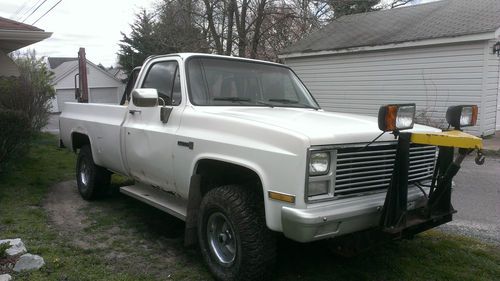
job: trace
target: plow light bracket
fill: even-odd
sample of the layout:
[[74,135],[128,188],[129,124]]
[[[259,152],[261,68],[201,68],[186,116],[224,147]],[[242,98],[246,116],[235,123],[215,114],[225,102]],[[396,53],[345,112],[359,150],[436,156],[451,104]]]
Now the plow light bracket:
[[446,119],[448,123],[456,129],[459,130],[463,127],[472,126],[476,125],[478,113],[478,109],[477,105],[458,105],[456,106],[450,106],[447,110],[446,115]]
[[402,130],[409,129],[413,128],[414,124],[416,105],[413,103],[409,104],[393,104],[382,106],[380,107],[378,115],[378,123],[379,129],[385,132],[391,132],[389,131],[397,132]]

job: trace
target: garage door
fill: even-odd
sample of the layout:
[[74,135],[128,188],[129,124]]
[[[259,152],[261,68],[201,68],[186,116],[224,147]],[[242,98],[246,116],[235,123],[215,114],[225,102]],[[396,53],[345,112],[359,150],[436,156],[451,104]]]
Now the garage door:
[[61,112],[64,110],[64,103],[67,102],[76,102],[74,89],[57,89],[56,92],[57,99],[58,111]]
[[89,101],[92,103],[103,103],[118,104],[119,102],[117,95],[117,90],[116,86],[111,88],[91,88],[90,91],[90,97]]

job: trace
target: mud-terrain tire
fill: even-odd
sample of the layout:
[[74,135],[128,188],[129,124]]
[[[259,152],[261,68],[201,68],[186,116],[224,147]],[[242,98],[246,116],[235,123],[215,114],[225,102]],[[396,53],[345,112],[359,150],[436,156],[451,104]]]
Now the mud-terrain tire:
[[90,146],[86,145],[80,149],[77,159],[76,168],[76,176],[78,191],[83,199],[90,201],[108,193],[109,189],[111,174],[108,170],[95,164],[93,158]]
[[[274,233],[267,228],[265,220],[265,212],[262,197],[251,188],[237,185],[229,185],[210,190],[203,198],[201,203],[198,221],[198,236],[200,248],[205,262],[216,279],[221,280],[266,280],[269,276],[271,267],[275,261],[276,251],[276,239]],[[234,253],[229,250],[233,249]]]

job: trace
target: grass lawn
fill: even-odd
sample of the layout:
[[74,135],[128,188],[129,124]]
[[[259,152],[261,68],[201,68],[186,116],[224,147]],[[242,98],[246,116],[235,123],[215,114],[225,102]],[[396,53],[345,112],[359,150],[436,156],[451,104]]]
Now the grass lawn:
[[[71,231],[53,222],[49,213],[44,207],[51,187],[56,183],[73,179],[75,157],[72,153],[56,148],[57,139],[50,135],[44,134],[35,140],[28,156],[19,160],[0,175],[0,238],[22,238],[26,244],[30,253],[38,254],[44,257],[46,264],[40,271],[13,275],[16,280],[210,280],[210,275],[206,270],[196,249],[186,249],[182,246],[183,223],[172,217],[134,200],[120,195],[90,203],[82,203],[81,214],[85,219]],[[354,258],[343,258],[331,255],[326,251],[323,243],[301,244],[284,239],[279,240],[279,251],[275,274],[275,280],[497,280],[500,275],[500,247],[462,237],[446,234],[439,231],[428,231],[411,240],[391,243],[381,246]],[[120,184],[121,179],[114,178],[114,185]]]

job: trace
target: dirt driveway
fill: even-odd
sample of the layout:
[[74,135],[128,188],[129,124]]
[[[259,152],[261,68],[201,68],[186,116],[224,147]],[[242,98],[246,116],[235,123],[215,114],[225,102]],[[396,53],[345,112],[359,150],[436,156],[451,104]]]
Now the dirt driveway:
[[44,203],[44,207],[49,213],[50,221],[58,231],[60,237],[75,246],[90,251],[96,251],[102,254],[107,264],[116,270],[134,273],[139,272],[154,276],[159,280],[175,279],[198,280],[211,280],[202,263],[196,250],[183,248],[183,222],[175,218],[142,203],[119,194],[99,201],[89,202],[82,200],[77,191],[75,181],[66,181],[52,187]]

